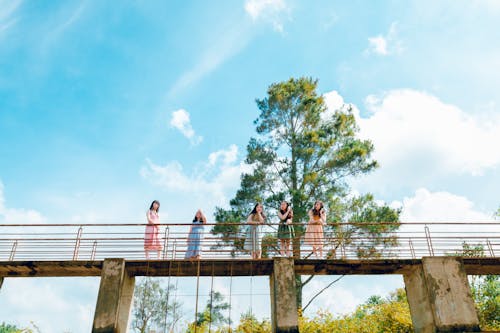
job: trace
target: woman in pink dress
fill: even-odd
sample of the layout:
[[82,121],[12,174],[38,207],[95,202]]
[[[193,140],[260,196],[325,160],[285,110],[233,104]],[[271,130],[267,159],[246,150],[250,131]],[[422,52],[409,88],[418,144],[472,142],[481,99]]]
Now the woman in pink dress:
[[308,211],[309,219],[308,224],[306,228],[305,237],[305,243],[311,246],[313,252],[317,258],[323,256],[323,250],[324,236],[323,227],[326,223],[326,214],[323,203],[320,201],[316,201],[312,209]]
[[159,201],[154,200],[151,205],[147,214],[147,219],[148,223],[146,227],[144,243],[144,247],[145,251],[146,259],[149,259],[149,251],[157,251],[157,258],[160,259],[162,247],[160,243],[159,236],[159,217],[158,213],[160,205]]

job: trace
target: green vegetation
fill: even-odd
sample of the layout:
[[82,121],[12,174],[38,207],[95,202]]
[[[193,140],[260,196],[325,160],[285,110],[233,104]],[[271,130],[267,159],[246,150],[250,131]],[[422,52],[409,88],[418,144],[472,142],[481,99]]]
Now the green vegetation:
[[181,318],[180,304],[173,299],[172,295],[175,290],[174,286],[170,285],[166,287],[162,287],[158,279],[154,278],[146,277],[136,285],[134,293],[134,300],[132,326],[135,331],[142,333],[149,332],[152,328],[157,328],[162,331],[166,327],[168,332]]
[[[251,171],[242,175],[240,188],[230,203],[230,209],[216,208],[215,217],[217,224],[212,230],[213,234],[221,237],[220,246],[231,246],[233,253],[243,251],[243,227],[234,223],[245,221],[255,202],[262,202],[268,216],[274,216],[282,199],[291,202],[294,212],[294,226],[296,238],[293,242],[294,256],[299,256],[301,239],[307,219],[307,212],[316,200],[323,200],[328,213],[325,231],[331,240],[325,247],[330,256],[335,256],[338,247],[348,245],[356,250],[359,257],[377,257],[398,242],[393,233],[399,226],[399,211],[384,205],[377,205],[371,193],[352,197],[349,183],[354,177],[369,173],[377,167],[377,162],[371,158],[374,147],[370,140],[359,140],[355,115],[350,105],[344,105],[336,110],[328,109],[322,95],[317,92],[317,80],[302,77],[270,85],[265,98],[255,100],[261,115],[254,121],[257,135],[249,140],[247,147],[246,163],[251,166]],[[302,288],[309,280],[303,282],[300,276],[296,276],[298,309],[302,308]],[[271,244],[272,236],[266,236],[264,240],[263,255],[272,256],[276,248]],[[364,240],[360,242],[353,242],[354,235],[362,235]],[[346,226],[339,222],[357,222]]]

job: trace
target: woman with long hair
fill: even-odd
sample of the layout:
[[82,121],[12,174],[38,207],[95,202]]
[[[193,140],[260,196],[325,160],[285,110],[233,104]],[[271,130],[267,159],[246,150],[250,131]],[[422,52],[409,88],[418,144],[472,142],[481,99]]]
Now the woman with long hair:
[[159,236],[159,215],[158,213],[160,205],[159,201],[155,200],[151,203],[149,210],[146,215],[148,223],[146,226],[144,245],[146,259],[149,259],[149,251],[157,251],[157,258],[160,259],[162,247],[160,243]]
[[323,255],[323,250],[324,236],[323,227],[326,223],[326,214],[323,203],[319,200],[315,202],[315,203],[312,209],[308,211],[309,219],[306,229],[304,242],[312,247],[312,252],[315,254],[316,258],[321,258]]
[[257,203],[249,215],[247,219],[247,223],[249,226],[245,243],[245,249],[250,251],[253,259],[257,259],[261,258],[261,234],[260,229],[262,224],[264,224],[266,217],[264,213],[262,204]]
[[204,226],[207,223],[206,218],[200,208],[196,213],[191,225],[188,237],[187,243],[188,247],[185,255],[185,259],[200,259],[201,243],[202,238],[203,234]]
[[290,256],[290,242],[294,236],[294,232],[292,223],[293,215],[293,211],[291,207],[287,201],[283,201],[280,206],[280,208],[278,211],[278,217],[280,221],[278,228],[277,237],[280,242],[280,256]]

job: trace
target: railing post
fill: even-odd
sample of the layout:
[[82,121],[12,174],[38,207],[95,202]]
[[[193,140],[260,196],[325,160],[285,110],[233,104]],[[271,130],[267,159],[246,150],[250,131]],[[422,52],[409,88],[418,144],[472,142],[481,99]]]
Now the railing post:
[[346,259],[346,256],[345,243],[343,239],[340,246],[341,251],[341,255],[342,259]]
[[80,245],[80,241],[82,232],[82,227],[80,226],[78,230],[77,236],[76,240],[75,245],[73,256],[73,260],[77,260],[78,258],[78,253]]
[[487,246],[489,250],[491,257],[495,257],[495,254],[491,243],[489,239],[486,239]]
[[94,241],[92,250],[91,255],[91,260],[93,261],[95,258],[96,253],[97,241]]
[[412,241],[413,240],[409,239],[409,246],[412,257],[412,259],[416,259],[415,251],[413,245]]
[[17,247],[18,242],[16,239],[13,243],[11,250],[10,256],[9,257],[9,261],[13,261],[14,259],[15,254]]
[[429,229],[427,225],[426,225],[424,229],[425,229],[425,232],[427,243],[430,256],[434,256],[434,251],[431,238]]
[[177,245],[175,240],[174,239],[173,245],[172,258],[170,259],[175,260],[176,258],[176,245]]
[[169,235],[169,227],[167,226],[165,230],[164,244],[163,249],[163,259],[166,259],[166,256],[168,247]]

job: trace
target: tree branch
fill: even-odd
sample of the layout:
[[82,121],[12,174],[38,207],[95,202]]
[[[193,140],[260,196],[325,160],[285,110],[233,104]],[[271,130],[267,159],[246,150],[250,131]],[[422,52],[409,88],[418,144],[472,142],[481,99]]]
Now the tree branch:
[[313,302],[313,300],[317,297],[323,292],[336,282],[343,278],[346,275],[341,275],[340,277],[331,282],[325,287],[318,292],[318,293],[314,295],[311,299],[306,305],[306,306],[302,308],[302,311],[305,311],[308,306]]
[[313,279],[315,275],[310,275],[309,278],[308,278],[303,282],[301,282],[301,284],[300,288],[302,288]]

